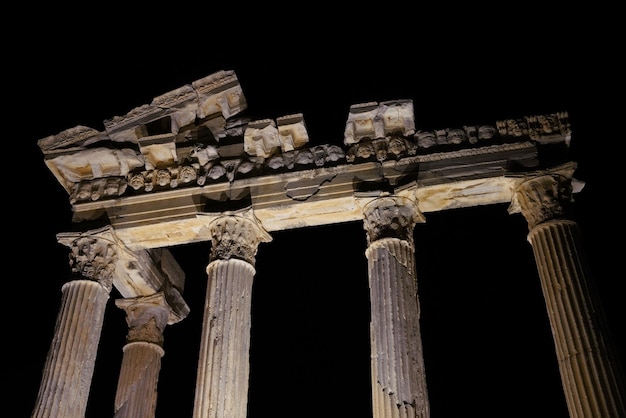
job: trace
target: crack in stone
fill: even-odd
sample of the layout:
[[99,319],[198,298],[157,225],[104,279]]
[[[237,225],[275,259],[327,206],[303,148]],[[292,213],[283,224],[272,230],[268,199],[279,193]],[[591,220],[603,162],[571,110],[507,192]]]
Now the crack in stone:
[[288,197],[294,200],[301,201],[305,201],[318,193],[322,185],[333,180],[337,176],[334,174],[327,175],[313,178],[304,178],[290,182],[285,185],[285,192]]

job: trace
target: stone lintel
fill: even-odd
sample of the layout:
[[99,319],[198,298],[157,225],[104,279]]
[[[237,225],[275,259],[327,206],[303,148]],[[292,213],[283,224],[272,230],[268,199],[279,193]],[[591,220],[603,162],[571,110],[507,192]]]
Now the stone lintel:
[[443,153],[419,155],[395,161],[369,162],[282,173],[162,192],[79,204],[74,205],[74,220],[78,222],[107,216],[119,239],[130,249],[151,248],[206,241],[212,238],[207,226],[210,216],[217,216],[227,201],[248,201],[255,215],[268,232],[304,227],[362,220],[362,213],[355,199],[362,187],[377,190],[382,187],[414,195],[424,213],[481,205],[510,202],[514,188],[524,179],[511,171],[512,167],[536,169],[538,151],[533,143],[521,142]]

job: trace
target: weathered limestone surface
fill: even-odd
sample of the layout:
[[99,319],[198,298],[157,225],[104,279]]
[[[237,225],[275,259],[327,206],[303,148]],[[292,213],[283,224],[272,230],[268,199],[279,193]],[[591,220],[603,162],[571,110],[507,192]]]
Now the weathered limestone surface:
[[608,335],[603,310],[586,259],[578,224],[565,218],[571,199],[571,178],[574,168],[564,169],[544,172],[529,178],[518,187],[510,209],[512,213],[521,212],[528,222],[530,231],[528,237],[534,252],[553,335],[562,382],[570,417],[575,418],[604,417],[617,418],[626,416],[626,386],[611,343],[606,339]]
[[371,329],[370,333],[373,412],[373,418],[398,418],[405,417],[426,418],[430,416],[420,329],[413,237],[413,229],[416,222],[424,222],[424,217],[414,201],[400,197],[381,197],[366,204],[364,210],[368,244],[367,251],[371,307]]
[[[181,296],[184,289],[185,275],[169,250],[165,248],[130,250],[117,235],[117,231],[107,226],[102,228],[87,231],[82,235],[95,235],[111,245],[115,250],[116,257],[110,261],[110,269],[115,270],[115,275],[112,276],[112,284],[124,298],[132,298],[140,296],[150,296],[157,292],[163,292],[171,308],[169,315],[168,323],[173,324],[186,317],[189,312],[189,308]],[[59,233],[56,238],[65,245],[72,247],[77,237],[77,233]]]
[[65,284],[62,289],[62,303],[57,318],[54,335],[48,354],[32,418],[83,418],[85,413],[107,301],[112,288],[113,260],[116,255],[115,249],[105,240],[95,235],[76,237],[71,244],[72,271],[77,278]]
[[189,309],[181,295],[184,285],[184,274],[168,250],[148,250],[133,252],[123,245],[110,227],[82,232],[57,234],[58,241],[70,248],[71,271],[75,279],[63,285],[62,302],[54,335],[45,365],[37,401],[32,417],[67,418],[84,417],[106,305],[113,286],[117,287],[121,294],[130,298],[153,295],[158,290],[169,306],[164,320],[169,324],[175,323],[187,316]]
[[345,149],[335,145],[310,145],[303,114],[282,115],[274,119],[251,120],[244,115],[248,104],[233,71],[221,71],[155,98],[152,103],[138,107],[127,114],[105,121],[103,131],[81,125],[39,140],[47,165],[68,193],[76,222],[103,218],[115,229],[116,235],[128,248],[141,250],[211,240],[206,217],[217,216],[228,206],[251,207],[265,229],[271,231],[361,220],[363,215],[355,200],[357,194],[374,190],[395,191],[412,189],[424,213],[461,207],[510,202],[513,190],[520,180],[515,174],[541,168],[539,147],[567,148],[571,135],[567,112],[525,117],[486,124],[429,130],[416,130],[411,99],[357,104],[350,108],[344,134]]
[[163,332],[170,318],[170,308],[163,292],[159,292],[149,296],[116,300],[116,305],[125,311],[129,328],[119,377],[115,400],[114,418],[153,418],[156,412],[157,398],[157,386],[161,363],[161,358],[164,354],[163,345]]
[[208,277],[193,414],[193,418],[245,418],[247,413],[247,405],[249,378],[249,361],[252,285],[255,272],[254,265],[258,245],[262,242],[268,242],[272,238],[261,227],[250,211],[245,210],[226,214],[214,220],[209,226],[214,236],[209,264],[207,268]]
[[[126,346],[116,406],[118,416],[152,414],[162,349],[149,337],[161,335],[164,324],[179,322],[189,311],[182,297],[185,277],[166,247],[210,240],[212,244],[194,410],[194,418],[245,418],[248,377],[251,287],[255,272],[254,259],[259,242],[270,242],[272,231],[361,220],[365,223],[372,304],[372,388],[375,418],[430,416],[421,346],[412,236],[413,225],[428,213],[455,208],[511,202],[510,213],[522,212],[530,226],[529,240],[535,252],[554,335],[571,416],[620,416],[624,414],[623,384],[613,372],[612,357],[602,338],[594,304],[576,231],[570,223],[559,220],[562,201],[553,197],[577,192],[583,186],[572,177],[577,164],[568,160],[567,151],[571,135],[567,112],[528,116],[485,124],[428,130],[415,129],[412,100],[361,103],[350,107],[344,134],[344,145],[310,145],[303,114],[284,115],[273,119],[251,120],[244,115],[248,104],[233,71],[221,71],[154,98],[151,103],[105,121],[103,131],[80,125],[38,141],[48,168],[68,193],[75,221],[108,225],[84,234],[58,234],[59,241],[73,248],[73,257],[83,257],[77,238],[97,234],[117,251],[106,267],[106,286],[83,280],[68,284],[33,417],[79,418],[84,412],[105,301],[113,285],[127,299],[150,297],[158,293],[168,303],[167,321],[160,310],[149,327],[156,332]],[[95,259],[75,265],[89,279]],[[566,180],[553,190],[544,179],[556,176]],[[91,309],[89,333],[79,311]],[[141,400],[130,392],[135,383],[140,390]],[[67,347],[67,341],[83,342],[80,346]],[[132,367],[142,362],[146,369]]]

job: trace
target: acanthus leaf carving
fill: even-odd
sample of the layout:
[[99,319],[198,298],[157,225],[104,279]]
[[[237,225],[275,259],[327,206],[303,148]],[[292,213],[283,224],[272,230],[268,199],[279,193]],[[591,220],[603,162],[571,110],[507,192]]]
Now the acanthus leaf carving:
[[368,245],[382,238],[395,238],[403,240],[413,245],[413,230],[416,223],[423,223],[425,219],[418,206],[417,202],[406,197],[386,195],[374,199],[364,205],[364,227],[367,233]]
[[555,169],[541,172],[530,175],[518,185],[514,193],[508,212],[513,213],[521,212],[527,221],[530,229],[541,223],[552,219],[564,217],[573,201],[574,186],[572,180],[572,176],[577,164],[569,163]]
[[72,273],[82,278],[89,280],[97,281],[110,292],[113,285],[113,276],[115,268],[117,253],[113,242],[96,235],[89,235],[85,234],[78,237],[71,242],[70,247],[70,265]]
[[209,226],[211,231],[212,239],[212,246],[210,258],[213,260],[221,259],[226,260],[233,258],[244,260],[253,265],[255,264],[255,258],[258,246],[262,242],[270,242],[272,238],[256,218],[250,209],[246,209],[239,211],[227,212],[211,221]]

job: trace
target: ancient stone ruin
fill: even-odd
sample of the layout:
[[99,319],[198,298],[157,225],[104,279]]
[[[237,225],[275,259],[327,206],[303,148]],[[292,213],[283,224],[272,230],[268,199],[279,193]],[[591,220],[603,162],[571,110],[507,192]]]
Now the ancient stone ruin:
[[371,381],[374,418],[430,416],[419,323],[419,297],[416,284],[413,227],[433,211],[509,202],[509,213],[523,215],[529,226],[528,240],[533,249],[550,318],[565,396],[571,417],[626,417],[623,386],[597,316],[599,309],[587,285],[588,276],[578,225],[567,217],[572,197],[582,186],[573,176],[577,166],[567,155],[571,134],[568,112],[523,116],[476,125],[416,131],[412,100],[362,103],[351,106],[344,133],[344,145],[310,145],[303,114],[282,115],[274,119],[253,120],[239,116],[248,106],[234,71],[220,71],[154,98],[152,102],[105,121],[103,131],[80,125],[38,141],[48,168],[67,192],[76,224],[91,226],[79,232],[58,233],[58,241],[70,249],[72,276],[62,289],[62,303],[32,417],[79,418],[84,417],[106,303],[114,286],[122,296],[115,304],[126,312],[129,330],[115,400],[115,417],[154,417],[165,326],[184,320],[189,310],[184,298],[184,273],[168,249],[172,245],[211,241],[211,252],[193,418],[245,418],[250,339],[251,295],[258,245],[270,242],[274,231],[362,220],[366,236],[371,306]]

